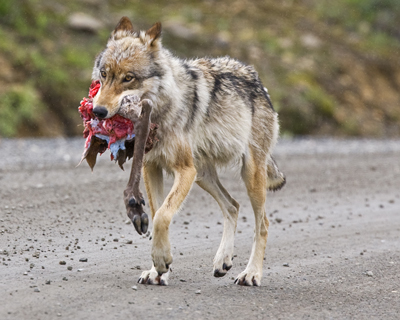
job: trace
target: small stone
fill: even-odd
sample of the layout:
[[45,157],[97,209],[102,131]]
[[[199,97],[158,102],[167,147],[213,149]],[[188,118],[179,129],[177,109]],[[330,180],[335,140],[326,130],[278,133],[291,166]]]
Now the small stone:
[[80,268],[76,270],[79,272],[81,272],[85,269]]
[[183,224],[185,225],[189,225],[189,222],[188,221],[184,221]]
[[110,305],[113,307],[115,307],[115,304],[113,303]]
[[59,264],[62,265],[66,265],[66,262],[64,261],[59,261]]
[[50,285],[51,283],[51,281],[50,280],[46,280],[45,283],[46,285]]
[[65,277],[64,276],[62,280],[64,281],[68,281],[69,280]]
[[134,302],[133,301],[129,301],[128,304],[134,304]]
[[281,218],[276,218],[275,220],[277,223],[281,223],[282,221],[282,219]]
[[114,242],[118,242],[120,240],[118,238],[114,238],[113,240]]
[[134,242],[132,240],[128,240],[127,239],[126,244],[132,244]]
[[71,266],[69,266],[66,268],[70,271],[74,268]]
[[[96,18],[80,12],[78,12],[71,14],[68,18],[68,24],[70,28],[81,31],[86,31],[94,33],[96,33],[103,27],[103,23],[99,20]],[[102,210],[98,210],[99,213]]]
[[285,267],[289,267],[289,263],[284,263],[283,266]]
[[34,263],[31,263],[30,266],[31,270],[35,265]]
[[367,276],[372,277],[373,277],[373,272],[371,271],[367,271],[366,274]]
[[137,286],[135,285],[131,287],[133,288],[132,289],[135,291],[137,291]]
[[40,289],[39,288],[35,288],[34,291],[35,292],[40,292]]
[[198,290],[194,293],[197,294],[201,294],[201,290]]
[[184,279],[180,279],[180,282],[186,282],[186,280]]
[[79,261],[82,262],[86,262],[89,260],[86,258],[80,258]]

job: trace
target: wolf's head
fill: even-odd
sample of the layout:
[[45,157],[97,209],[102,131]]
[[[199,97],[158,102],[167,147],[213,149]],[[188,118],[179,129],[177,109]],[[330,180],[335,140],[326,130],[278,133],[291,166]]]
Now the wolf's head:
[[99,119],[109,118],[115,115],[118,111],[120,107],[122,99],[127,95],[136,95],[142,98],[152,98],[157,92],[163,72],[161,66],[157,62],[161,48],[161,23],[156,23],[147,31],[134,32],[131,21],[126,17],[122,17],[115,29],[111,34],[106,49],[99,54],[96,59],[92,75],[93,80],[100,80],[101,84],[101,88],[93,100],[93,112]]

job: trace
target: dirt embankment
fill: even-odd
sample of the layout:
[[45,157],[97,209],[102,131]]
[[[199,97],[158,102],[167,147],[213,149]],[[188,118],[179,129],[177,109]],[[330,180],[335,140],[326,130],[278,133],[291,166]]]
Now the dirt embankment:
[[163,45],[182,58],[229,55],[244,62],[255,66],[265,86],[269,89],[274,105],[280,113],[283,132],[288,134],[345,135],[384,137],[400,136],[400,64],[398,59],[400,44],[400,8],[394,0],[366,1],[343,0],[334,2],[325,0],[287,1],[278,2],[261,0],[243,1],[204,1],[200,2],[177,0],[166,1],[155,0],[138,2],[97,0],[83,1],[39,1],[13,0],[0,4],[0,136],[73,136],[81,133],[80,118],[76,110],[82,97],[87,95],[94,58],[104,47],[110,33],[123,15],[130,16],[136,30],[145,30],[157,21],[163,22]]

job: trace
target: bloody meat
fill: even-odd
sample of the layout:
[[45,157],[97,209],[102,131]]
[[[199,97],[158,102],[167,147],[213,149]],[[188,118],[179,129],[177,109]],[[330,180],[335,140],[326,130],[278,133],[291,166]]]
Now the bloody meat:
[[[98,92],[101,86],[101,82],[97,80],[92,82],[89,89],[89,98],[83,98],[78,109],[83,120],[84,128],[83,135],[86,139],[84,152],[82,156],[81,163],[85,158],[92,170],[96,162],[97,154],[103,154],[107,149],[112,149],[111,160],[118,161],[119,166],[123,169],[123,163],[128,159],[132,158],[134,147],[134,125],[132,121],[117,114],[110,118],[101,120],[96,118],[93,112],[93,99]],[[145,153],[151,150],[154,144],[158,140],[156,137],[157,124],[150,123],[150,132],[146,142]]]

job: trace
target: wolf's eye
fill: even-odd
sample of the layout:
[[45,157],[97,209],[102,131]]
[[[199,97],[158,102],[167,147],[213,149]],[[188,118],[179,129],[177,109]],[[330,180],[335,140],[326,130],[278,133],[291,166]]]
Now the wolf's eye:
[[105,71],[101,71],[101,75],[104,79],[106,76],[106,72]]
[[133,76],[129,75],[127,75],[124,79],[125,82],[130,82],[133,78]]

